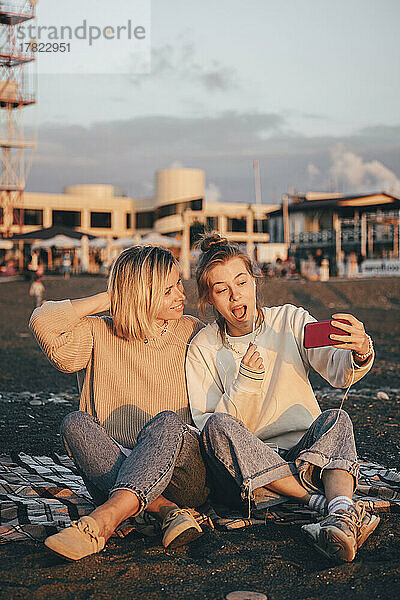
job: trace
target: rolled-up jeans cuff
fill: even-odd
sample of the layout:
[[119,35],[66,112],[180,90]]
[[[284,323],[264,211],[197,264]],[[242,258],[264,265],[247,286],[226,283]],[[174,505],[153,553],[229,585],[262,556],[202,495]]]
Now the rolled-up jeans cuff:
[[[340,456],[327,456],[319,452],[316,452],[308,449],[301,452],[295,460],[298,475],[303,486],[310,492],[318,491],[324,493],[324,487],[322,481],[322,474],[324,470],[342,470],[347,472],[353,476],[354,480],[354,492],[357,486],[357,482],[359,475],[359,467],[358,463]],[[320,487],[316,487],[315,483],[312,480],[312,472],[314,467],[320,468]]]
[[253,490],[257,488],[262,487],[279,480],[297,473],[297,469],[293,463],[284,462],[284,463],[277,465],[271,467],[261,472],[251,476],[247,478],[247,480],[243,482],[243,492],[248,489],[249,483],[251,483],[251,487]]
[[132,492],[137,498],[139,502],[139,507],[135,514],[129,515],[132,517],[136,516],[146,509],[149,503],[142,491],[139,491],[132,486],[128,484],[123,485],[114,487],[109,493],[109,499],[113,493],[119,490],[126,490]]

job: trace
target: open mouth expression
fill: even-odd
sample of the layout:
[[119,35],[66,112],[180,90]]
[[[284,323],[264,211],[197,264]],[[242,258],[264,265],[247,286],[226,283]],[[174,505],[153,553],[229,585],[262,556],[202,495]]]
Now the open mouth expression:
[[222,264],[214,266],[209,275],[210,293],[210,302],[227,321],[229,333],[233,335],[242,335],[250,332],[252,327],[252,322],[255,311],[255,293],[254,278],[247,270],[243,260],[239,257],[235,257]]

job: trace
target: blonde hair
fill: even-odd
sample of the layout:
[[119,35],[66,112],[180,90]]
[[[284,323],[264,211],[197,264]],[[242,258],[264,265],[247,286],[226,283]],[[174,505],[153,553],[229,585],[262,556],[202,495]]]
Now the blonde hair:
[[174,264],[180,270],[179,264],[168,249],[150,246],[133,246],[123,251],[115,260],[112,265],[108,282],[108,291],[110,295],[110,311],[113,318],[114,333],[119,337],[129,340],[135,339],[144,340],[160,333],[154,321],[162,306],[167,278]]
[[[222,264],[233,258],[240,258],[243,262],[248,273],[254,278],[258,277],[259,273],[247,254],[242,251],[238,245],[221,236],[216,232],[202,234],[196,244],[201,250],[196,270],[196,277],[199,297],[198,306],[200,313],[204,315],[210,298],[210,286],[209,275],[211,270],[218,264]],[[223,344],[225,344],[226,328],[226,320],[213,306],[213,310]],[[264,319],[262,310],[259,302],[256,296],[256,306],[258,317],[262,322]]]

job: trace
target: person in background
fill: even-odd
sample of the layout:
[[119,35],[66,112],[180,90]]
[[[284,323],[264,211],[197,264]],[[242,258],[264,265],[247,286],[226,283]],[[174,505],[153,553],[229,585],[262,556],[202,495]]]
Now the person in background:
[[27,269],[29,273],[30,279],[32,282],[35,280],[35,276],[37,272],[39,264],[39,256],[38,252],[34,251],[31,256],[29,262],[27,266]]
[[71,255],[72,254],[68,251],[64,253],[62,261],[62,271],[65,279],[69,279],[70,278],[72,262]]
[[29,290],[29,295],[34,298],[34,308],[39,307],[42,305],[44,295],[45,291],[45,287],[43,283],[39,274],[36,274],[34,280],[31,284]]

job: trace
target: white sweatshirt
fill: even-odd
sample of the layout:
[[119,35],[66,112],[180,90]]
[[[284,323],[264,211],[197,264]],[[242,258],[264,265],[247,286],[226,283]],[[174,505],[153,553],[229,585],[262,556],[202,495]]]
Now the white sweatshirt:
[[188,350],[186,369],[190,403],[193,420],[199,429],[203,428],[208,418],[215,412],[228,413],[240,419],[261,440],[287,450],[297,443],[321,411],[307,376],[311,366],[334,387],[345,388],[361,379],[371,368],[374,356],[360,367],[353,362],[351,351],[327,347],[306,350],[303,345],[304,325],[315,320],[306,310],[287,304],[282,306],[263,308],[264,320],[254,341],[263,359],[265,372],[259,373],[243,367],[240,362],[253,338],[253,333],[238,337],[227,336],[227,340],[240,354],[222,345],[221,337],[216,323],[209,324],[194,337]]

